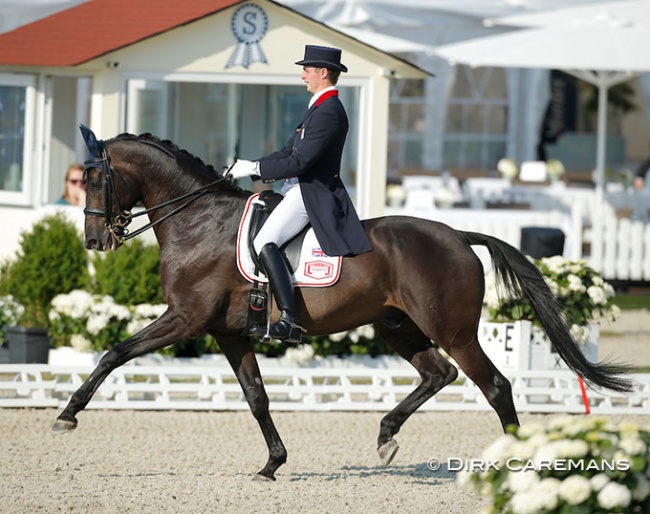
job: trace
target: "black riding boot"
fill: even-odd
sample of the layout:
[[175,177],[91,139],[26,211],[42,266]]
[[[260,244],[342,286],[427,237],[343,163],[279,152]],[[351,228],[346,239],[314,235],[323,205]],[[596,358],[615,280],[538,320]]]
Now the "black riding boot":
[[[278,247],[275,243],[268,243],[260,250],[259,261],[269,280],[270,286],[281,313],[280,319],[270,326],[269,333],[271,338],[285,341],[291,343],[300,343],[302,338],[302,328],[296,312],[294,289],[291,273],[283,256]],[[261,337],[266,336],[266,327],[262,326],[251,327],[251,334]]]

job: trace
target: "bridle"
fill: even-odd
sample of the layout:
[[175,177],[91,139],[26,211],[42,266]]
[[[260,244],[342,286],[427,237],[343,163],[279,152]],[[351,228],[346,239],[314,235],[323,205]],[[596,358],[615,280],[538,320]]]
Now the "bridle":
[[[88,169],[97,168],[101,170],[104,178],[104,209],[84,208],[84,214],[88,216],[97,216],[105,218],[105,226],[111,235],[121,244],[130,239],[159,224],[187,207],[199,198],[210,192],[212,187],[224,181],[233,179],[226,173],[227,167],[221,169],[219,178],[214,181],[191,192],[163,203],[138,212],[134,214],[130,211],[122,209],[119,198],[119,193],[115,185],[116,176],[128,190],[128,185],[117,169],[113,167],[105,145],[103,141],[99,141],[101,149],[101,156],[84,161],[84,172],[83,179],[86,180]],[[186,201],[155,221],[151,222],[132,232],[127,228],[133,219],[176,203],[186,199]],[[117,213],[112,212],[113,199],[115,199],[118,209]],[[165,149],[147,141],[139,141],[142,143],[149,144],[165,151]],[[171,152],[167,152],[170,156],[175,157]]]

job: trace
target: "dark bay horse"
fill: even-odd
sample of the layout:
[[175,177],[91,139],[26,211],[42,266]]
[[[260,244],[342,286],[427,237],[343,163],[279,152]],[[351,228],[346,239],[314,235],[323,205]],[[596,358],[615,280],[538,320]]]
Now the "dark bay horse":
[[[561,307],[537,269],[519,250],[491,236],[454,230],[444,224],[410,217],[392,216],[363,221],[374,251],[344,259],[341,280],[328,288],[302,288],[297,294],[300,318],[308,335],[330,334],[373,323],[379,335],[418,371],[422,383],[381,420],[377,447],[383,464],[390,463],[398,447],[393,437],[420,406],[457,377],[458,371],[432,344],[433,339],[479,387],[505,427],[518,423],[510,384],[485,355],[476,339],[484,293],[484,269],[469,245],[483,245],[489,249],[494,266],[507,288],[523,293],[532,304],[544,328],[565,363],[590,384],[618,391],[630,391],[632,383],[619,376],[626,368],[611,364],[587,362],[562,320]],[[100,251],[115,250],[121,245],[132,207],[142,201],[159,242],[161,255],[161,281],[168,309],[155,323],[111,349],[75,393],[52,427],[55,432],[66,432],[77,427],[77,416],[112,370],[134,358],[207,332],[214,336],[231,365],[267,443],[270,458],[256,476],[273,480],[275,471],[285,462],[288,455],[269,413],[269,402],[250,339],[242,334],[246,321],[250,285],[238,272],[235,255],[236,233],[246,201],[252,193],[235,187],[232,181],[190,154],[152,136],[124,134],[103,143],[86,128],[85,138],[91,154],[97,156],[86,165],[87,202],[85,225],[86,247]]]

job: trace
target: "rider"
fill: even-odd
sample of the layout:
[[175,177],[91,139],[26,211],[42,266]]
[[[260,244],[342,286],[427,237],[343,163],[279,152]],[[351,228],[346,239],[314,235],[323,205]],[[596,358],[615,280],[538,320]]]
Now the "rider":
[[[252,176],[266,183],[285,178],[282,192],[285,198],[272,212],[254,240],[253,244],[263,270],[267,276],[281,312],[280,319],[270,327],[270,337],[293,343],[301,343],[302,331],[297,312],[291,272],[279,248],[310,223],[324,252],[331,256],[350,256],[370,251],[372,248],[340,176],[341,157],[348,129],[348,119],[344,108],[338,97],[337,83],[341,72],[347,72],[347,67],[340,62],[341,50],[322,46],[306,45],[303,60],[294,63],[303,66],[301,77],[312,96],[307,110],[291,137],[282,149],[253,161],[238,159],[229,171],[233,178]],[[253,327],[252,335],[264,336],[266,331],[264,327]]]

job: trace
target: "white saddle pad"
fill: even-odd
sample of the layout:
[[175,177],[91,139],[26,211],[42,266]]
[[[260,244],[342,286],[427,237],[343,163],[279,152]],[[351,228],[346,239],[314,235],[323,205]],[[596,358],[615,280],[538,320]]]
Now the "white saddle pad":
[[[312,228],[309,228],[302,245],[299,263],[293,275],[294,284],[299,287],[324,287],[333,285],[338,281],[341,269],[342,257],[331,257],[325,254],[319,244]],[[264,283],[268,282],[267,277],[262,274],[255,274],[255,267],[249,251],[249,229],[254,205],[258,201],[259,193],[250,197],[246,205],[239,227],[237,242],[237,265],[240,272],[249,282],[258,281]]]

